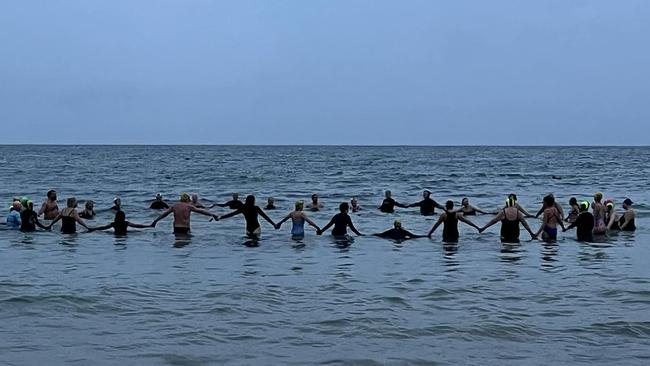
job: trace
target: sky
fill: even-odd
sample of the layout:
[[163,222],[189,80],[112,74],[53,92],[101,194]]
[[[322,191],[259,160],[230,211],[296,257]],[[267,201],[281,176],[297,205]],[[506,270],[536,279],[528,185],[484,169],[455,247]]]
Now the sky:
[[19,0],[0,3],[0,144],[17,143],[85,144],[261,144],[466,145],[648,145],[650,114],[650,0],[443,1],[321,0],[241,0],[235,1],[167,0]]

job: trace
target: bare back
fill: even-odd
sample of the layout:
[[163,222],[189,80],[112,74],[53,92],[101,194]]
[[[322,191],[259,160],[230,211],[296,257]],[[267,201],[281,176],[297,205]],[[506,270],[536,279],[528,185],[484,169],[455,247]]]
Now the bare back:
[[171,208],[174,215],[174,219],[173,224],[174,227],[181,227],[188,228],[190,227],[190,223],[191,205],[187,203],[183,202],[176,202]]
[[546,221],[546,225],[551,228],[555,228],[558,224],[558,220],[560,220],[560,216],[557,209],[553,206],[544,210],[544,214]]

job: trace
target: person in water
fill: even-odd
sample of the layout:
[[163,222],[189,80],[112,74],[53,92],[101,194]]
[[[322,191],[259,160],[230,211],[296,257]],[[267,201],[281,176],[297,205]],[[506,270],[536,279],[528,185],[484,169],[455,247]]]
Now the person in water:
[[127,227],[140,228],[146,228],[153,227],[153,224],[146,225],[142,224],[138,224],[127,221],[124,211],[117,211],[115,215],[114,221],[108,224],[101,226],[87,229],[90,231],[105,230],[113,227],[115,235],[127,235]]
[[194,207],[202,209],[207,208],[199,201],[199,197],[198,194],[194,193],[192,193],[191,196],[191,203]]
[[169,205],[165,202],[164,203],[163,196],[159,193],[157,194],[156,195],[155,200],[151,203],[149,208],[158,210],[163,209],[168,209]]
[[491,226],[501,221],[501,228],[500,232],[501,242],[506,243],[519,243],[520,229],[520,222],[531,236],[531,239],[536,239],[537,237],[528,224],[523,213],[516,208],[515,204],[517,203],[511,198],[506,199],[506,207],[496,214],[496,216],[478,231],[481,233]]
[[88,227],[80,217],[76,210],[77,204],[76,198],[72,197],[67,199],[67,207],[60,211],[59,215],[45,228],[49,230],[54,224],[60,220],[62,221],[61,232],[65,234],[72,234],[76,233],[76,225],[77,223],[88,230]]
[[480,228],[475,224],[463,216],[462,214],[455,211],[453,201],[448,200],[445,206],[445,210],[440,216],[427,235],[429,238],[442,223],[443,225],[443,241],[449,243],[457,243],[459,239],[458,221],[460,221],[479,230]]
[[267,200],[267,204],[264,209],[267,210],[271,210],[276,209],[276,206],[274,204],[274,199],[273,197],[269,197]]
[[470,204],[469,199],[466,197],[462,199],[461,203],[461,207],[457,212],[461,213],[465,216],[475,215],[478,213],[484,214],[488,214],[488,213],[482,210],[477,207]]
[[542,206],[535,216],[536,218],[540,216],[544,211],[547,207],[547,201],[546,197],[551,197],[553,200],[553,205],[556,209],[561,219],[564,220],[564,215],[563,210],[560,204],[555,199],[553,193],[549,194],[544,198]]
[[379,208],[380,211],[386,213],[392,213],[394,212],[394,208],[395,206],[403,208],[406,208],[407,206],[400,203],[396,201],[392,198],[392,194],[391,191],[387,190],[386,192],[385,190],[385,197],[380,207]]
[[619,220],[619,226],[620,230],[625,231],[636,231],[635,220],[635,212],[632,207],[633,203],[631,199],[626,198],[623,203],[623,207],[625,211],[623,215]]
[[604,201],[605,209],[605,222],[607,226],[607,231],[614,230],[620,230],[618,223],[619,215],[615,211],[615,206],[613,200],[609,199]]
[[580,209],[576,198],[575,197],[571,197],[569,201],[570,209],[569,213],[566,218],[565,221],[569,223],[574,223],[577,218],[580,212]]
[[14,200],[10,208],[9,213],[6,219],[6,228],[13,230],[19,230],[22,223],[21,219],[21,215],[22,205],[19,200]]
[[596,192],[594,195],[594,200],[592,204],[592,211],[594,218],[594,224],[593,233],[596,235],[602,235],[606,234],[607,227],[605,219],[605,207],[602,202],[603,194],[600,192]]
[[220,217],[221,220],[241,214],[244,216],[246,223],[246,235],[253,239],[258,239],[261,235],[261,229],[258,218],[258,215],[263,217],[271,226],[276,227],[275,223],[266,214],[260,207],[255,205],[255,196],[250,195],[246,197],[244,204],[241,208]]
[[508,197],[509,199],[513,199],[515,202],[515,206],[519,211],[523,213],[525,217],[530,218],[535,216],[532,215],[520,205],[517,201],[517,196],[515,193],[511,193]]
[[54,189],[47,192],[47,199],[42,205],[38,213],[39,217],[42,213],[44,220],[52,220],[58,216],[59,212],[57,201],[57,193]]
[[113,201],[113,206],[109,209],[116,212],[122,210],[121,201],[122,200],[118,197],[115,197]]
[[346,202],[342,202],[339,206],[340,213],[334,215],[328,224],[320,230],[317,231],[317,235],[321,235],[325,232],[331,227],[334,226],[331,233],[333,236],[338,237],[347,236],[347,228],[349,227],[352,232],[359,236],[363,236],[354,226],[350,217],[348,214],[349,208],[349,204]]
[[36,231],[36,227],[43,229],[47,228],[39,222],[37,213],[33,209],[33,201],[28,201],[24,210],[20,213],[21,223],[20,230],[23,232],[32,232]]
[[362,210],[361,206],[358,205],[358,201],[356,197],[353,197],[350,202],[350,208],[353,213],[358,212]]
[[583,201],[580,205],[580,213],[574,222],[567,227],[562,230],[565,232],[575,227],[576,227],[577,239],[578,241],[589,242],[593,242],[594,217],[588,210],[590,205],[588,201]]
[[192,212],[193,212],[207,216],[211,216],[213,219],[218,220],[218,216],[207,210],[196,207],[192,205],[190,196],[186,193],[182,193],[180,197],[180,201],[174,204],[169,208],[162,212],[160,216],[153,221],[151,225],[154,228],[157,222],[163,219],[172,213],[174,214],[173,229],[174,234],[186,235],[190,233],[190,217]]
[[[445,208],[434,200],[430,198],[431,192],[425,189],[422,194],[423,199],[421,201],[411,204],[410,204],[405,207],[420,207],[420,214],[424,216],[430,216],[435,214],[435,208],[443,209]],[[394,205],[397,205],[396,201]]]
[[309,210],[314,211],[320,211],[324,206],[320,203],[319,202],[319,198],[317,194],[315,192],[311,197],[311,202],[307,207]]
[[545,208],[543,212],[544,214],[543,222],[540,228],[536,233],[535,236],[542,234],[542,239],[546,242],[555,242],[557,239],[557,226],[560,225],[564,230],[564,225],[560,214],[555,204],[555,200],[552,195],[548,195],[544,197],[544,204]]
[[227,207],[232,210],[236,210],[241,208],[243,205],[243,201],[242,203],[239,199],[239,194],[237,193],[233,193],[231,194],[232,198],[231,200],[225,203],[221,204],[214,204],[209,207],[212,208],[216,206],[221,207]]
[[399,219],[395,219],[393,228],[380,233],[372,234],[382,238],[386,238],[398,241],[402,241],[410,239],[426,237],[426,235],[417,235],[410,232],[406,230],[402,227],[401,220]]
[[321,229],[311,219],[309,219],[304,211],[304,201],[297,201],[295,204],[295,210],[290,213],[284,218],[275,225],[275,229],[280,229],[281,225],[285,222],[290,219],[292,220],[292,226],[291,233],[293,238],[295,239],[304,237],[304,226],[305,222],[315,228],[317,232]]
[[94,201],[90,200],[85,201],[84,209],[79,214],[80,217],[84,219],[93,219],[96,215],[96,213],[94,209]]

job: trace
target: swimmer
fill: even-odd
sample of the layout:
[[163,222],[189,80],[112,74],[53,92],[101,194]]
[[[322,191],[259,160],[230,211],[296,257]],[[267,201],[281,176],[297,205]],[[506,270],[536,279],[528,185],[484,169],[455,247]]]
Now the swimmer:
[[394,212],[394,208],[395,206],[403,208],[405,208],[408,206],[401,204],[393,199],[391,191],[387,190],[386,192],[385,190],[385,198],[382,202],[381,206],[379,208],[380,211],[386,213],[392,213]]
[[548,195],[544,197],[544,216],[542,225],[538,231],[535,236],[542,234],[542,239],[546,242],[555,242],[557,239],[557,229],[558,223],[564,230],[564,225],[561,217],[555,204],[555,200],[553,195]]
[[416,235],[408,231],[403,228],[400,219],[395,219],[394,224],[394,228],[385,231],[381,233],[373,234],[374,235],[382,238],[386,238],[398,241],[402,241],[410,239],[426,237],[425,235]]
[[239,209],[243,206],[243,202],[240,201],[238,193],[233,193],[231,194],[232,198],[231,200],[225,203],[221,204],[214,204],[209,207],[212,208],[216,206],[221,207],[227,207],[231,209],[231,210],[235,210]]
[[575,221],[562,231],[566,232],[576,226],[577,238],[578,241],[589,242],[593,242],[594,216],[588,211],[589,207],[589,202],[583,201],[580,205],[580,213]]
[[478,231],[481,233],[491,226],[500,221],[501,225],[500,235],[502,243],[519,243],[520,229],[519,223],[521,223],[531,236],[531,240],[537,238],[535,234],[531,229],[526,220],[524,214],[515,207],[516,202],[511,198],[506,199],[506,207],[499,212],[494,218],[481,228]]
[[156,195],[155,199],[150,205],[150,209],[154,209],[158,210],[163,209],[168,209],[169,205],[165,202],[163,200],[163,196],[159,193],[157,194]]
[[36,231],[36,227],[43,229],[47,228],[39,222],[37,213],[33,209],[33,203],[30,199],[27,203],[24,210],[20,213],[21,221],[21,225],[20,230],[23,232],[32,232]]
[[342,202],[339,206],[340,213],[333,216],[333,217],[327,225],[317,232],[317,235],[321,235],[331,227],[334,226],[331,234],[336,237],[341,237],[347,235],[347,228],[349,227],[352,232],[359,236],[363,236],[354,226],[350,217],[348,214],[349,208],[349,204],[346,202]]
[[615,212],[613,199],[604,201],[606,213],[605,211],[605,222],[607,225],[607,231],[616,230],[620,230],[619,225],[619,215]]
[[350,202],[350,208],[353,213],[356,212],[358,212],[362,210],[361,206],[358,205],[358,202],[356,197],[353,197]]
[[79,213],[79,216],[84,219],[92,219],[96,216],[96,212],[94,210],[94,201],[90,200],[86,200],[84,207],[84,210]]
[[72,197],[67,199],[67,207],[60,211],[59,215],[45,228],[49,230],[54,224],[60,220],[62,221],[61,232],[65,234],[72,234],[76,233],[76,225],[77,223],[82,226],[88,230],[88,226],[84,222],[79,216],[78,212],[76,211],[77,203],[76,198]]
[[304,226],[305,222],[315,228],[317,232],[321,229],[312,220],[308,218],[304,211],[304,201],[297,201],[295,204],[295,210],[288,214],[285,218],[278,222],[275,226],[276,230],[280,228],[283,223],[290,219],[291,219],[293,225],[291,230],[292,238],[297,239],[304,237]]
[[206,208],[205,207],[199,200],[199,198],[198,194],[194,193],[192,193],[191,196],[191,203],[194,207],[202,209]]
[[276,206],[274,204],[274,199],[273,197],[269,197],[267,200],[267,204],[264,209],[267,210],[271,210],[276,209]]
[[452,200],[447,200],[445,207],[445,210],[440,216],[427,235],[430,238],[435,230],[442,224],[444,224],[442,237],[444,242],[451,243],[457,243],[459,239],[458,221],[464,222],[466,224],[480,230],[478,226],[453,209],[454,205]]
[[174,204],[169,208],[162,212],[160,216],[153,221],[151,225],[154,228],[157,222],[163,219],[172,213],[174,214],[173,229],[174,234],[186,235],[190,233],[190,217],[192,212],[193,212],[207,216],[211,216],[213,219],[218,220],[218,216],[207,210],[196,207],[192,205],[190,196],[186,193],[182,193],[180,197],[180,201]]
[[535,216],[532,215],[520,205],[517,201],[517,196],[515,193],[511,193],[508,197],[510,199],[514,199],[515,203],[515,208],[516,206],[518,210],[523,213],[525,217],[530,218]]
[[626,198],[623,203],[623,207],[625,211],[623,215],[619,220],[619,224],[620,230],[625,231],[635,231],[636,228],[635,223],[635,212],[632,207],[633,203],[631,199]]
[[[547,195],[547,197],[552,197],[553,199],[553,205],[556,209],[558,212],[559,216],[563,221],[564,219],[564,215],[563,210],[560,204],[556,201],[555,200],[554,196],[551,192],[551,194]],[[545,201],[546,203],[546,196],[545,198],[542,205],[542,206],[535,216],[536,218],[540,216],[544,211],[547,207]]]
[[124,211],[117,211],[115,215],[114,221],[106,225],[87,229],[90,231],[105,230],[113,227],[115,235],[127,235],[127,227],[140,228],[147,228],[155,226],[152,224],[146,225],[142,224],[138,224],[127,221]]
[[21,213],[22,205],[19,200],[14,200],[10,208],[9,213],[6,219],[6,228],[13,230],[20,230],[22,222],[21,219]]
[[306,207],[312,211],[319,211],[324,207],[318,200],[319,198],[317,194],[315,192],[311,197],[311,203]]
[[465,216],[472,215],[476,215],[476,213],[486,214],[488,213],[482,210],[477,207],[473,206],[469,203],[469,199],[466,197],[462,199],[461,204],[461,208],[456,211],[461,213]]
[[[435,208],[443,209],[445,208],[434,200],[430,198],[431,192],[425,189],[422,194],[423,200],[419,201],[419,202],[408,205],[405,207],[419,207],[421,215],[426,216],[430,216],[435,214]],[[395,205],[400,205],[395,202]]]
[[114,205],[110,208],[110,210],[115,211],[121,211],[122,209],[121,204],[121,200],[119,197],[115,197],[113,201]]
[[566,222],[571,223],[575,222],[580,212],[579,206],[576,198],[575,197],[571,197],[569,201],[570,209],[570,211],[565,220]]
[[52,220],[57,217],[59,213],[59,209],[57,203],[57,193],[54,189],[47,192],[47,199],[42,205],[38,213],[39,217],[42,213],[45,220]]
[[594,200],[592,204],[592,210],[594,218],[594,224],[593,233],[596,235],[604,235],[606,232],[606,228],[607,228],[605,220],[605,208],[601,201],[604,195],[600,192],[596,192],[594,195]]
[[261,229],[258,218],[258,215],[263,217],[271,226],[276,227],[275,223],[264,212],[260,207],[255,205],[255,196],[251,195],[246,197],[244,204],[241,208],[220,217],[219,219],[224,219],[241,214],[244,216],[246,223],[246,235],[253,239],[259,239],[261,233]]

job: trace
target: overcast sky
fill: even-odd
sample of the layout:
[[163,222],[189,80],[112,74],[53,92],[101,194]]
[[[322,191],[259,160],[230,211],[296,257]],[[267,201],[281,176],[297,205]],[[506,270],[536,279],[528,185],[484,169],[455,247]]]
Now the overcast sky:
[[292,0],[239,1],[86,0],[0,1],[0,143],[359,144],[627,144],[648,145],[650,117],[650,0],[468,1]]

